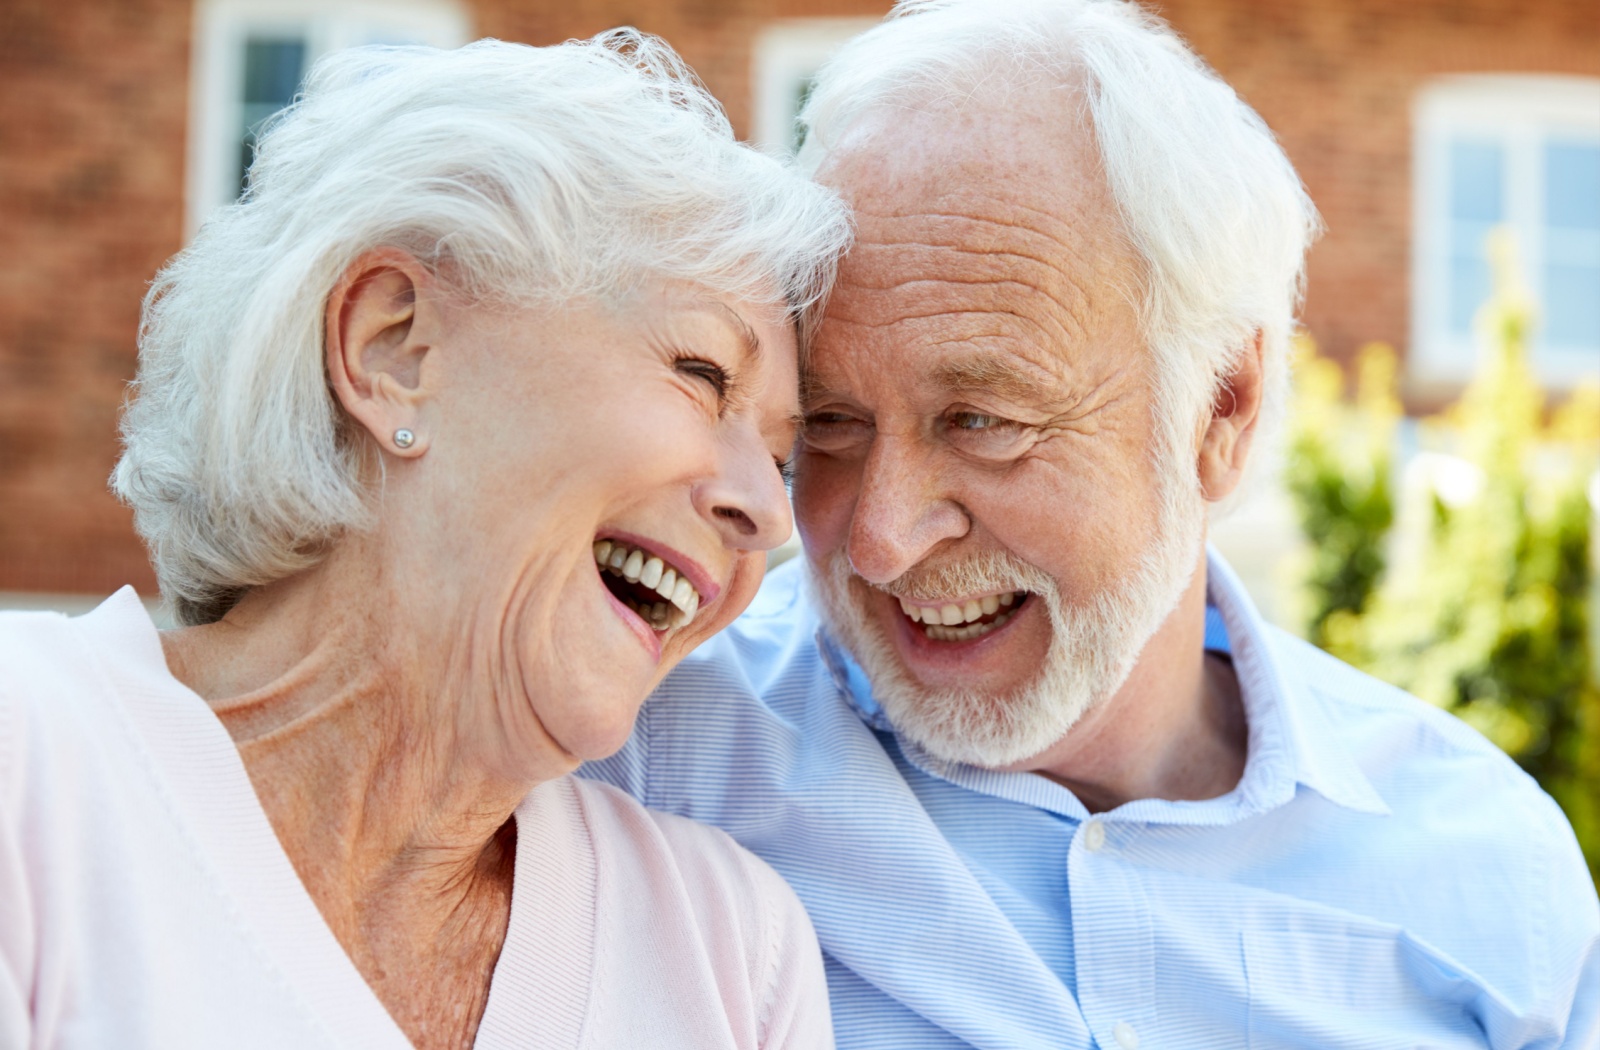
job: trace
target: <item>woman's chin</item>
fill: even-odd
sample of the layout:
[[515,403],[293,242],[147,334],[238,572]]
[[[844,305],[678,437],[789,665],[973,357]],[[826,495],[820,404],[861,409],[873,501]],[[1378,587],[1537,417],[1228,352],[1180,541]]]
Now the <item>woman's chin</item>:
[[581,762],[605,758],[620,749],[632,734],[639,711],[660,677],[657,660],[647,659],[636,644],[627,639],[628,646],[595,647],[586,652],[551,661],[548,649],[524,665],[532,670],[524,685],[537,723],[563,753]]
[[622,748],[632,734],[643,699],[631,703],[620,700],[579,712],[570,725],[557,732],[556,736],[564,751],[581,762],[596,761],[610,756]]

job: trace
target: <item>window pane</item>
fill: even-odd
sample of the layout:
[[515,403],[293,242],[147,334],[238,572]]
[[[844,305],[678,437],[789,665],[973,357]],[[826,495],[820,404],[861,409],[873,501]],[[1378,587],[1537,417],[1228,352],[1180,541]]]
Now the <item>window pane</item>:
[[1450,271],[1449,321],[1451,335],[1461,337],[1469,337],[1472,332],[1472,322],[1478,311],[1487,301],[1491,292],[1491,272],[1486,260],[1480,254],[1480,258],[1468,259],[1456,258],[1451,260]]
[[245,65],[243,101],[247,104],[275,104],[281,108],[291,99],[300,82],[306,46],[303,39],[271,39],[251,37],[245,43]]
[[1544,321],[1545,338],[1551,346],[1600,348],[1600,142],[1551,139],[1544,147]]
[[1546,222],[1547,226],[1600,230],[1600,144],[1555,140],[1545,146],[1545,200]]
[[1504,150],[1501,144],[1493,142],[1457,140],[1450,145],[1450,214],[1453,219],[1492,223],[1502,222],[1504,216]]
[[1456,140],[1449,147],[1449,199],[1447,211],[1450,217],[1448,318],[1450,334],[1459,337],[1470,337],[1473,318],[1491,293],[1491,273],[1486,256],[1486,243],[1489,233],[1504,220],[1504,146],[1494,142]]
[[803,146],[805,139],[805,129],[798,124],[799,113],[804,109],[815,86],[815,74],[801,79],[795,88],[791,122],[791,149],[797,153]]
[[1581,347],[1600,350],[1600,266],[1549,266],[1545,274],[1545,339],[1551,346],[1564,348]]
[[299,86],[304,70],[307,47],[305,38],[262,37],[252,36],[246,39],[244,51],[244,78],[242,104],[242,123],[238,173],[240,192],[244,187],[249,166],[253,159],[256,135],[262,123],[291,102]]

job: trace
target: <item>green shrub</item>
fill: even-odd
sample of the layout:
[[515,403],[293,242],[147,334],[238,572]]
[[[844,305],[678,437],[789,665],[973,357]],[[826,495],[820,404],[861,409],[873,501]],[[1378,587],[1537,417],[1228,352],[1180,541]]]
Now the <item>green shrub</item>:
[[[1600,704],[1590,632],[1591,510],[1586,488],[1600,458],[1600,390],[1584,388],[1546,425],[1544,399],[1526,358],[1533,310],[1516,281],[1507,243],[1494,245],[1497,291],[1478,319],[1485,346],[1479,370],[1454,407],[1418,426],[1424,452],[1413,465],[1421,476],[1395,508],[1389,441],[1393,419],[1374,391],[1326,407],[1325,363],[1315,360],[1299,377],[1302,406],[1313,406],[1292,439],[1289,486],[1313,554],[1302,579],[1307,593],[1306,631],[1315,642],[1356,665],[1460,716],[1512,756],[1563,806],[1600,883]],[[1352,442],[1350,433],[1383,436]]]
[[1284,477],[1307,542],[1296,575],[1303,580],[1301,618],[1308,638],[1325,649],[1329,644],[1329,624],[1362,613],[1385,566],[1385,541],[1395,517],[1391,487],[1393,433],[1401,412],[1394,394],[1396,363],[1392,348],[1372,343],[1358,355],[1355,403],[1345,402],[1343,374],[1334,362],[1318,356],[1308,336],[1297,340],[1296,401]]

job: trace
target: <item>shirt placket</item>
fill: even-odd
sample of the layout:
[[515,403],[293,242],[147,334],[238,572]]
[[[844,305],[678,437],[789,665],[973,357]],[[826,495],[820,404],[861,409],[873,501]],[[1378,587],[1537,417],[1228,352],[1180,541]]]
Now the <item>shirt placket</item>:
[[1077,992],[1084,1017],[1101,1050],[1135,1050],[1153,1045],[1149,1038],[1155,1028],[1156,972],[1154,914],[1141,871],[1123,853],[1139,826],[1093,817],[1080,824],[1068,856]]

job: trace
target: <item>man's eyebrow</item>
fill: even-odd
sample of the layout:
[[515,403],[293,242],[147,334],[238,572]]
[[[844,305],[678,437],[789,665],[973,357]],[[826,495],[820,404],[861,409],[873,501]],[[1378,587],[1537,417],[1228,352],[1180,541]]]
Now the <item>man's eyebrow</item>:
[[1059,400],[1060,392],[1055,383],[1036,368],[1027,367],[1006,357],[990,354],[980,354],[942,363],[933,368],[932,378],[946,388],[957,391],[988,392],[1010,401],[1028,403]]

